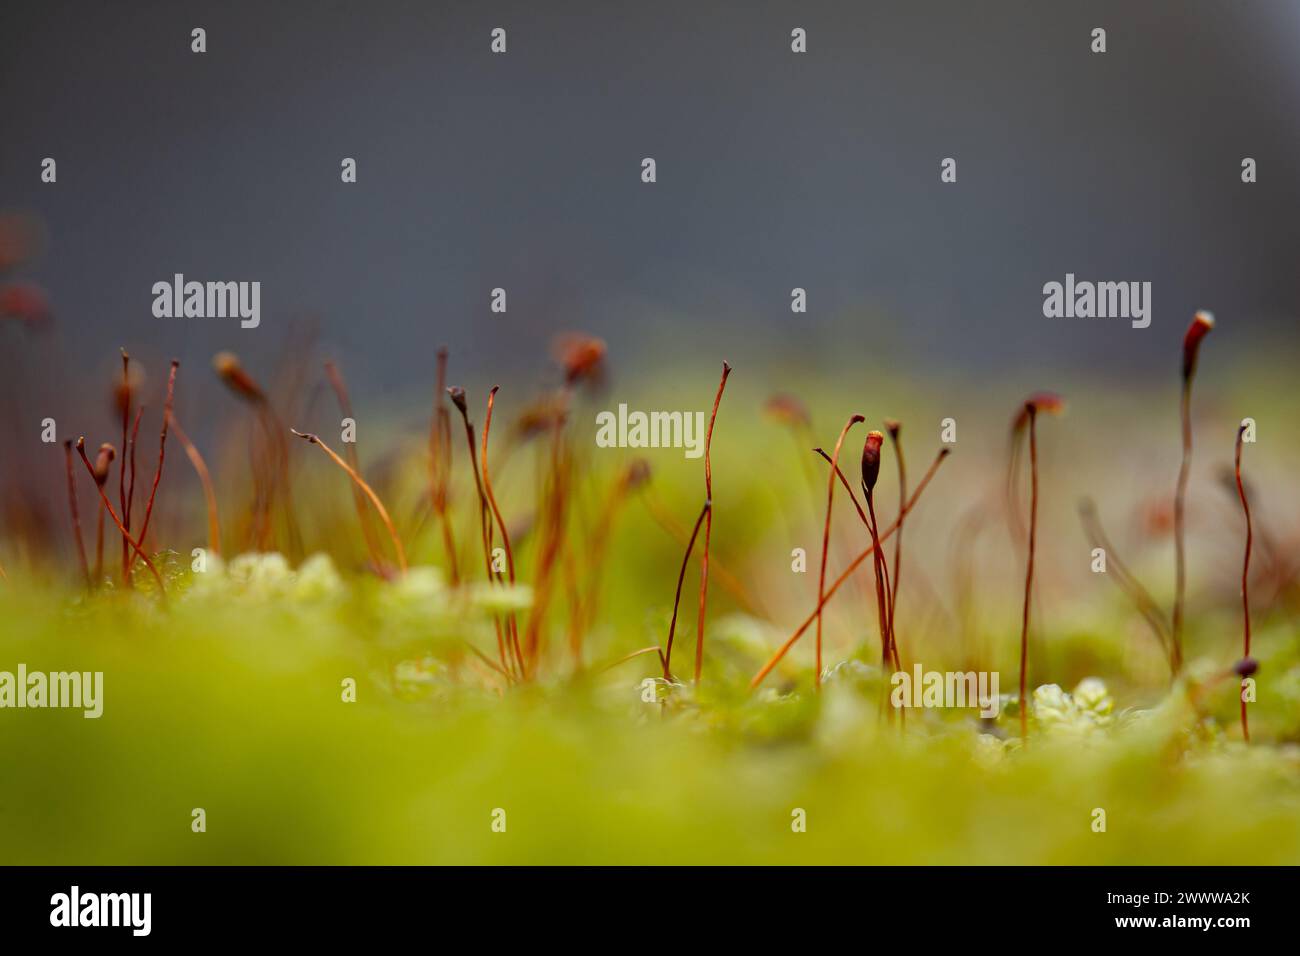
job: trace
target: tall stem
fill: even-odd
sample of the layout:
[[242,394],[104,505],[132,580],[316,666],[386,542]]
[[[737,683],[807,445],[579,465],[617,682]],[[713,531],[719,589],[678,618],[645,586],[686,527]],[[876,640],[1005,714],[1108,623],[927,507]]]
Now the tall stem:
[[697,685],[701,679],[704,648],[704,633],[709,575],[710,548],[713,505],[713,495],[711,481],[711,442],[719,406],[732,367],[724,361],[718,390],[715,399],[706,436],[704,453],[705,461],[706,502],[705,515],[705,531],[701,564],[701,572],[697,627],[697,639],[694,678]]
[[1022,627],[1020,647],[1019,706],[1022,739],[1027,738],[1027,708],[1026,689],[1029,621],[1036,543],[1036,524],[1038,501],[1038,483],[1036,437],[1036,405],[1027,405],[1031,472],[1031,499],[1025,589],[1022,617]]
[[[1251,636],[1248,579],[1253,539],[1253,530],[1250,510],[1241,473],[1241,463],[1245,426],[1240,426],[1238,433],[1235,451],[1235,474],[1236,484],[1246,520],[1246,537],[1241,580],[1241,586],[1243,613],[1243,661],[1249,659]],[[1244,740],[1249,743],[1249,732],[1247,714],[1247,701],[1239,686],[1242,731]]]
[[672,680],[670,667],[673,642],[685,572],[689,564],[691,554],[701,526],[711,508],[710,503],[706,501],[694,526],[685,551],[676,586],[674,605],[666,646],[663,656],[663,672],[665,680]]
[[211,477],[204,459],[183,429],[173,412],[167,413],[172,429],[175,433],[200,480],[204,495],[208,522],[208,536],[209,550],[214,554],[220,556],[220,531],[216,496]]
[[[815,673],[815,685],[819,688],[821,683],[823,614],[826,574],[835,484],[838,476],[838,460],[846,435],[853,425],[864,420],[863,415],[853,414],[843,427],[835,445],[831,460],[831,471],[828,478],[827,503],[823,529],[823,536],[818,585],[818,604],[816,612]],[[872,554],[875,553],[876,544],[873,540]]]
[[[808,615],[782,646],[778,648],[751,680],[749,689],[754,690],[771,672],[818,617],[825,605],[866,559],[874,553],[875,546],[871,545],[855,557],[819,599],[816,609]],[[950,454],[950,448],[944,447],[939,451],[908,502],[905,512],[910,512],[945,458]],[[887,539],[897,528],[897,521],[879,535],[881,541]]]
[[1183,657],[1182,648],[1185,590],[1185,498],[1192,453],[1192,435],[1190,417],[1190,404],[1191,382],[1190,377],[1185,377],[1182,385],[1180,407],[1182,442],[1182,455],[1174,504],[1175,564],[1175,597],[1172,616],[1172,627],[1171,668],[1175,674],[1180,671]]
[[91,589],[91,580],[81,528],[78,504],[75,486],[72,456],[72,440],[65,440],[64,444],[65,452],[65,467],[72,526],[81,570],[87,589]]

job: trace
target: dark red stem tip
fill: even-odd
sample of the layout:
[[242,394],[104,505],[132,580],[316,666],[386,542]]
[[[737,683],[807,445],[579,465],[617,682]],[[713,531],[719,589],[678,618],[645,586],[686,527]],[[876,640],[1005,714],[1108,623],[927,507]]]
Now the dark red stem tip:
[[1207,311],[1197,311],[1184,336],[1182,376],[1184,380],[1190,380],[1195,370],[1198,352],[1201,342],[1214,326],[1215,322],[1213,314]]
[[865,440],[861,461],[862,483],[864,490],[869,493],[873,490],[878,480],[880,468],[881,452],[884,437],[881,432],[872,430],[868,433]]

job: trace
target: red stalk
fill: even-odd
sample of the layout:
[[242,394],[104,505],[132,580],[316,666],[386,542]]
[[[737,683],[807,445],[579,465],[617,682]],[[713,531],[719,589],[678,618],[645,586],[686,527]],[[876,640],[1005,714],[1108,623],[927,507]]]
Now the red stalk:
[[[879,609],[891,605],[888,596],[889,588],[889,575],[887,567],[882,563],[877,566],[875,558],[882,553],[874,519],[874,514],[870,517],[859,502],[851,485],[843,473],[822,448],[814,448],[815,452],[832,465],[834,471],[851,500],[864,527],[872,538],[873,571],[876,575],[878,586],[880,573],[883,569],[884,581],[883,589],[878,587],[876,595]],[[886,639],[887,627],[882,621],[882,651],[886,666],[890,663],[889,654],[890,644]],[[897,661],[896,653],[893,660]]]
[[1175,597],[1172,616],[1172,669],[1176,674],[1181,668],[1185,594],[1185,500],[1192,453],[1192,434],[1190,412],[1190,397],[1201,342],[1215,324],[1213,314],[1201,311],[1196,313],[1184,336],[1180,406],[1182,456],[1177,480],[1174,509],[1175,559]]
[[448,355],[448,350],[444,347],[437,351],[436,389],[434,399],[434,413],[431,420],[430,437],[431,469],[431,504],[441,526],[444,547],[449,561],[451,582],[453,586],[459,585],[459,573],[457,556],[452,527],[447,512],[452,449],[450,434],[450,417],[443,403]]
[[[489,581],[496,581],[492,568],[490,530],[488,521],[489,507],[479,471],[474,430],[468,418],[468,407],[464,388],[450,385],[446,390],[453,404],[461,414],[467,439],[472,471],[479,500],[481,542],[483,550],[486,573]],[[494,623],[497,633],[499,656],[504,666],[517,668],[518,675],[522,677],[523,671],[522,655],[516,641],[511,645],[512,663],[507,662],[506,641],[502,633],[501,619],[494,615]]]
[[891,643],[894,647],[897,662],[896,619],[897,598],[901,573],[901,556],[904,518],[903,505],[907,496],[906,466],[901,445],[901,424],[893,420],[886,420],[885,424],[896,454],[899,489],[899,511],[896,521],[898,531],[896,535],[893,562],[892,588],[890,595],[890,625]]
[[[355,483],[352,487],[354,505],[361,527],[365,545],[377,573],[383,576],[386,563],[381,553],[372,528],[364,494]],[[356,420],[344,379],[333,361],[324,361],[324,369],[336,397],[340,410],[345,418]],[[344,442],[344,452],[348,462],[354,471],[361,473],[359,458],[354,442]]]
[[91,579],[82,535],[72,462],[72,440],[65,440],[64,444],[65,454],[65,467],[72,527],[78,554],[80,568],[88,590],[91,588]]
[[[1251,637],[1248,580],[1253,540],[1253,532],[1250,508],[1242,478],[1241,465],[1245,425],[1241,425],[1238,430],[1235,449],[1235,464],[1234,468],[1236,484],[1246,521],[1246,536],[1241,581],[1243,616],[1243,663],[1250,659],[1250,643]],[[1244,741],[1250,742],[1245,695],[1239,687],[1241,722]]]
[[1022,629],[1020,647],[1019,706],[1022,739],[1027,738],[1027,709],[1026,690],[1029,618],[1036,546],[1036,521],[1038,501],[1038,483],[1036,437],[1036,423],[1037,405],[1031,402],[1026,404],[1027,411],[1031,469],[1031,501],[1025,590],[1022,617]]
[[216,555],[220,556],[220,532],[216,497],[211,477],[205,462],[198,450],[190,440],[173,413],[168,412],[171,427],[175,432],[200,480],[204,494],[208,521],[208,538],[209,550]]
[[[158,585],[161,599],[165,600],[165,588],[160,575],[153,563],[143,551],[139,543],[132,538],[116,513],[112,508],[103,490],[102,486],[97,483],[101,503],[118,528],[124,540],[140,557],[153,575]],[[95,471],[84,451],[84,437],[78,439],[76,447],[89,473],[94,479]]]
[[315,434],[300,432],[294,429],[289,429],[293,434],[322,449],[332,461],[342,469],[349,477],[367,496],[377,512],[389,535],[395,552],[400,572],[404,575],[408,570],[404,547],[386,508],[381,500],[371,487],[350,465]]
[[[838,470],[838,459],[846,435],[854,424],[865,421],[863,415],[853,414],[841,430],[831,457],[831,472],[828,478],[827,499],[819,574],[818,597],[818,604],[816,612],[816,628],[815,687],[820,688],[822,668],[822,646],[823,618],[822,611],[825,599],[825,582],[835,484]],[[873,540],[872,554],[876,546]]]
[[[143,542],[146,538],[165,461],[165,449],[174,398],[174,387],[179,361],[173,359],[170,367],[160,437],[159,455],[139,539]],[[134,483],[134,464],[133,466],[132,487]],[[134,564],[134,556],[129,563]]]
[[704,630],[709,574],[710,544],[713,507],[713,497],[711,481],[711,442],[719,406],[732,367],[724,361],[719,387],[715,399],[706,436],[705,447],[705,482],[706,486],[705,533],[702,554],[696,653],[694,678],[697,686],[701,680],[704,646]]
[[[840,575],[825,592],[814,611],[808,615],[791,636],[769,659],[751,680],[751,691],[760,684],[784,657],[798,640],[814,622],[822,609],[859,566],[876,551],[873,544],[855,557]],[[910,513],[942,462],[951,452],[951,448],[943,447],[939,451],[908,502],[904,513]],[[879,535],[881,541],[887,540],[897,527],[897,521]]]
[[[516,581],[513,553],[507,529],[496,501],[491,484],[488,460],[488,445],[494,400],[499,387],[494,385],[489,392],[482,442],[482,467],[483,489],[488,504],[503,537],[503,545],[507,560],[507,570],[510,583],[514,585]],[[511,641],[521,668],[521,676],[527,677],[537,663],[533,658],[536,651],[535,647],[529,647],[527,661],[520,651],[516,616],[511,612],[507,621]]]
[[663,657],[663,664],[664,680],[673,680],[670,668],[671,656],[682,588],[685,574],[695,542],[701,526],[711,508],[711,503],[707,500],[703,506],[689,539],[677,580],[673,610],[665,651]]
[[[122,438],[123,460],[119,472],[119,506],[125,519],[129,521],[129,513],[127,509],[126,484],[126,463],[129,447],[129,431],[132,388],[129,376],[129,355],[123,347],[121,351],[122,363]],[[128,547],[126,540],[122,542],[122,573],[124,584],[129,586]]]

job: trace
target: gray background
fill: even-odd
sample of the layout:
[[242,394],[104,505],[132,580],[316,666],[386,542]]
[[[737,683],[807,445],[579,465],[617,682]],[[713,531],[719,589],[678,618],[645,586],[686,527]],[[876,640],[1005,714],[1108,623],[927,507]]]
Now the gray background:
[[[843,341],[873,341],[926,368],[1091,368],[1096,376],[1168,373],[1176,340],[1194,308],[1211,307],[1233,331],[1215,342],[1224,353],[1294,350],[1298,336],[1300,2],[538,3],[7,3],[0,29],[1,209],[38,213],[50,235],[44,256],[23,273],[49,290],[66,348],[80,366],[108,374],[119,344],[204,365],[217,348],[234,348],[254,366],[279,350],[294,318],[316,316],[325,348],[343,357],[357,392],[428,385],[436,345],[447,342],[469,376],[531,363],[556,329],[581,328],[606,337],[625,369],[672,379],[675,360],[725,353],[734,360],[852,361]],[[1041,314],[1041,285],[1072,270],[1081,278],[1152,280],[1155,323],[1142,333],[1122,321],[1045,320]],[[242,332],[233,320],[157,320],[150,313],[152,283],[172,276],[262,281],[263,327]],[[1259,160],[1259,184],[1242,185],[1238,165],[1247,154]],[[489,314],[488,291],[508,288],[509,315]],[[959,184],[940,185],[939,160],[958,158]],[[790,314],[789,290],[809,289],[809,314]],[[339,182],[341,157],[358,158],[359,184]],[[508,28],[509,53],[489,53],[489,30]],[[1089,53],[1089,30],[1108,28],[1109,53]],[[791,27],[808,29],[809,54],[789,52]],[[659,183],[639,183],[641,157],[657,158]],[[58,159],[58,185],[38,181],[43,156]],[[189,52],[191,27],[208,29],[208,53]]]

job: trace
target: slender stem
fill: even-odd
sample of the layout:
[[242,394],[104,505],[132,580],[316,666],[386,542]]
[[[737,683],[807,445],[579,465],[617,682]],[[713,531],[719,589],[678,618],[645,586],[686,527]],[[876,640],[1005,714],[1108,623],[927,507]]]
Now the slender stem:
[[1191,377],[1185,375],[1182,386],[1180,408],[1182,436],[1182,457],[1178,476],[1174,506],[1175,562],[1175,595],[1172,617],[1172,650],[1171,667],[1175,674],[1181,669],[1185,590],[1185,499],[1192,453],[1192,434],[1190,416]]
[[[749,594],[744,585],[717,557],[710,555],[710,575],[715,575],[722,586],[735,597],[745,609],[752,612],[758,605],[754,598]],[[640,497],[650,516],[657,524],[684,547],[688,538],[688,533],[656,499],[648,488]]]
[[508,682],[513,682],[513,677],[500,665],[489,658],[469,642],[465,642],[469,650],[473,653],[484,663],[493,670],[505,677]]
[[[463,389],[450,386],[447,390],[462,416],[471,463],[471,470],[474,480],[479,501],[480,533],[486,571],[489,581],[496,582],[492,569],[491,546],[488,521],[489,508],[479,472],[474,429],[468,418],[468,409]],[[503,663],[506,663],[506,642],[502,632],[502,624],[499,616],[494,615],[493,619],[497,634],[499,654]],[[521,677],[523,672],[522,654],[515,641],[510,648],[514,658],[512,666],[516,668]]]
[[1021,432],[1013,428],[1008,458],[1008,467],[1004,492],[1004,503],[1009,533],[1013,545],[1018,545],[1026,532],[1020,513],[1020,486]]
[[[165,460],[165,449],[174,398],[175,382],[179,361],[172,360],[168,380],[160,437],[159,456],[139,537],[142,542],[146,539],[154,506],[156,495],[162,474]],[[134,556],[129,563],[134,564]]]
[[481,463],[484,489],[489,506],[503,538],[503,545],[506,553],[508,577],[511,583],[515,583],[515,574],[513,554],[507,529],[493,492],[488,461],[488,452],[491,422],[495,396],[500,386],[493,386],[489,392],[482,441]]
[[705,534],[702,553],[698,616],[697,621],[697,639],[694,678],[697,686],[701,680],[704,648],[704,632],[709,574],[710,546],[713,505],[713,495],[711,481],[711,442],[719,406],[732,367],[724,360],[719,387],[715,397],[706,437],[704,454],[705,460],[706,507],[705,512]]
[[[1241,465],[1245,426],[1240,426],[1238,432],[1235,451],[1235,479],[1246,522],[1246,536],[1241,581],[1243,616],[1243,660],[1249,659],[1251,637],[1248,580],[1253,540],[1253,532],[1250,508],[1242,478]],[[1245,696],[1239,686],[1242,731],[1244,740],[1248,743],[1250,739]]]
[[615,660],[596,668],[596,673],[602,673],[638,657],[652,653],[658,654],[660,660],[660,664],[664,664],[664,655],[662,650],[656,645],[643,648],[625,655]]
[[274,460],[267,477],[268,489],[264,531],[268,540],[273,527],[273,513],[276,496],[282,493],[285,524],[289,537],[289,549],[291,553],[301,556],[302,544],[293,506],[291,484],[289,474],[289,456],[288,445],[284,435],[287,428],[268,399],[264,398],[258,405],[264,429],[269,439]]
[[[494,401],[499,386],[493,386],[489,392],[482,441],[482,466],[483,488],[488,504],[502,535],[507,562],[508,579],[512,585],[516,582],[513,553],[507,529],[496,501],[491,483],[488,459],[488,445]],[[506,620],[512,645],[521,667],[521,676],[528,677],[529,667],[535,667],[535,661],[530,659],[535,649],[531,648],[527,661],[520,649],[516,616],[512,612]]]
[[904,517],[903,505],[907,496],[907,481],[906,468],[901,441],[899,428],[896,424],[888,429],[897,460],[899,488],[899,511],[896,521],[898,529],[895,539],[892,587],[890,595],[890,638],[897,659],[896,623],[895,619],[899,586],[901,575],[901,559]]
[[452,587],[459,585],[459,569],[453,531],[447,511],[452,451],[449,414],[443,403],[445,392],[446,371],[448,351],[445,347],[437,351],[436,388],[434,398],[434,413],[431,420],[430,433],[431,475],[431,504],[441,527],[444,548],[449,562]]
[[[125,519],[129,522],[129,513],[127,509],[126,480],[131,400],[131,386],[129,378],[129,356],[124,347],[121,351],[122,363],[122,460],[119,472],[119,506]],[[128,546],[125,538],[122,543],[122,572],[124,584],[129,585]]]
[[[894,672],[901,672],[902,666],[893,631],[893,601],[889,580],[888,563],[885,558],[878,533],[878,527],[874,507],[874,491],[866,488],[865,495],[870,522],[869,528],[873,542],[873,557],[878,613],[882,638],[882,666],[887,670],[892,665]],[[906,710],[899,709],[900,730],[905,729]],[[900,512],[896,525],[901,538],[903,516]],[[882,708],[886,699],[882,698]]]
[[491,557],[488,542],[487,517],[489,509],[479,472],[474,428],[469,421],[466,407],[460,406],[471,462],[471,469],[480,503],[480,516],[481,536],[484,549],[485,562],[489,576],[491,578]]
[[[889,608],[892,615],[892,603],[888,597],[889,587],[888,569],[881,558],[880,541],[873,511],[870,517],[859,502],[851,485],[838,466],[820,447],[813,450],[830,464],[852,502],[864,526],[872,540],[873,572],[877,580],[877,605],[881,609]],[[886,624],[882,622],[881,628],[882,652],[886,667],[890,662],[890,650],[892,646]],[[884,577],[883,593],[879,586],[882,569]],[[896,649],[892,659],[897,662]],[[899,527],[901,522],[895,521],[895,527]]]
[[[145,406],[141,405],[137,408],[131,432],[130,445],[128,453],[130,473],[128,479],[124,523],[130,530],[133,525],[134,503],[135,497],[134,493],[137,473],[136,455],[138,447],[140,427]],[[132,570],[133,558],[131,558],[127,570],[129,574]],[[138,538],[143,544],[144,536],[142,532]]]
[[[808,615],[791,636],[769,659],[750,681],[751,692],[765,679],[813,623],[822,609],[859,566],[874,553],[875,548],[873,544],[855,557],[819,600],[816,609]],[[940,450],[909,500],[903,514],[910,513],[942,462],[950,453],[950,449],[946,447]],[[881,541],[887,540],[897,527],[897,521],[879,535]]]
[[897,670],[897,654],[893,644],[890,623],[891,612],[890,608],[889,587],[886,582],[887,566],[879,536],[874,506],[874,490],[868,489],[865,494],[869,520],[868,529],[872,538],[874,575],[882,650],[882,663],[886,668],[893,662]]
[[1165,653],[1169,654],[1170,640],[1166,622],[1160,609],[1156,602],[1122,561],[1105,533],[1092,501],[1085,499],[1080,506],[1081,522],[1092,546],[1101,548],[1106,552],[1109,575],[1116,584],[1133,602],[1150,627]]
[[[363,492],[354,484],[352,489],[354,504],[361,527],[365,545],[378,574],[382,576],[385,563],[376,540],[367,508]],[[340,409],[344,417],[355,422],[355,417],[346,385],[341,373],[333,361],[324,361],[324,369]],[[359,457],[355,442],[345,442],[344,450],[349,464],[356,473],[361,473]]]
[[65,440],[64,444],[65,454],[65,467],[72,527],[78,555],[80,568],[88,591],[91,587],[91,580],[82,533],[74,477],[72,457],[72,440]]
[[[126,543],[137,553],[153,575],[159,588],[160,597],[165,601],[165,588],[161,577],[154,564],[144,552],[138,542],[132,538],[111,505],[101,486],[96,482],[102,505],[114,522]],[[93,481],[94,477],[94,469],[87,456],[84,449],[84,438],[78,438],[77,449]]]
[[319,446],[340,468],[344,470],[356,485],[360,487],[373,504],[389,534],[397,557],[399,568],[402,574],[407,573],[407,562],[404,548],[386,508],[375,492],[351,466],[316,435],[308,433],[303,433],[291,428],[292,433],[312,444]]
[[96,589],[101,585],[103,578],[103,556],[104,534],[104,506],[102,500],[97,507],[96,558],[94,577]]
[[211,477],[205,462],[198,450],[190,440],[173,413],[168,411],[171,426],[187,455],[200,480],[205,497],[208,525],[208,538],[209,550],[216,555],[220,556],[220,531],[218,517],[217,501]]
[[584,600],[578,584],[578,577],[573,553],[566,553],[562,564],[568,609],[568,643],[574,674],[580,673],[583,669]]
[[[831,471],[828,477],[827,504],[824,522],[818,586],[818,604],[816,612],[815,685],[818,689],[821,683],[822,663],[823,610],[825,594],[825,583],[835,483],[838,472],[838,458],[847,434],[853,425],[866,419],[862,416],[854,413],[841,430],[831,457]],[[872,554],[876,545],[873,540]]]
[[459,586],[460,580],[460,575],[456,553],[456,546],[450,519],[444,507],[437,515],[441,529],[444,549],[448,556],[451,581],[453,587]]
[[1029,621],[1036,543],[1036,522],[1038,502],[1038,483],[1036,437],[1036,406],[1031,403],[1027,405],[1031,472],[1031,500],[1029,526],[1028,550],[1020,648],[1019,705],[1022,740],[1027,737],[1027,710],[1026,689]]
[[264,399],[255,403],[255,416],[258,433],[257,437],[250,435],[250,441],[254,447],[253,466],[255,490],[255,512],[251,530],[256,549],[260,551],[266,551],[272,533],[276,466],[270,459],[275,456],[275,438],[271,435],[275,426],[266,415]]
[[833,472],[838,478],[845,491],[849,496],[865,528],[870,534],[870,521],[863,507],[857,498],[852,486],[836,463],[822,448],[818,447],[812,450],[831,465]]
[[580,595],[573,638],[576,643],[572,649],[576,665],[580,664],[583,635],[593,626],[601,593],[602,578],[609,541],[616,517],[625,501],[630,488],[630,473],[626,470],[616,481],[609,493],[599,514],[588,551],[590,558],[590,571],[587,575],[585,595]]
[[711,509],[711,503],[706,501],[695,524],[685,551],[676,586],[673,610],[663,660],[664,680],[672,680],[670,665],[674,636],[685,572],[689,564],[690,556],[702,523]]

